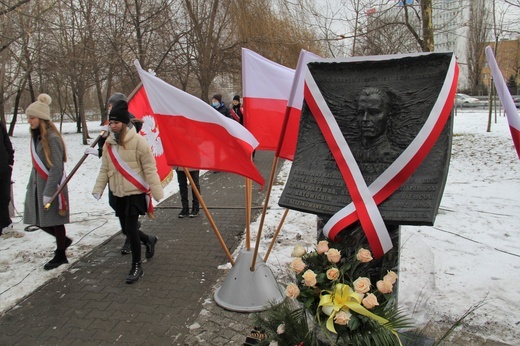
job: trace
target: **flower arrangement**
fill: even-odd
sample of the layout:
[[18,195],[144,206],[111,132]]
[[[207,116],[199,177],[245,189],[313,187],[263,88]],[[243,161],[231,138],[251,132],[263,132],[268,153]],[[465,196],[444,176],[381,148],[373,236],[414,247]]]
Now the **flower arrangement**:
[[[324,240],[317,243],[316,250],[308,253],[300,246],[296,246],[292,254],[294,260],[290,263],[290,267],[295,276],[295,281],[286,286],[285,293],[289,300],[299,304],[286,303],[276,308],[271,308],[279,317],[284,315],[292,317],[278,320],[272,316],[264,316],[264,322],[270,321],[262,326],[270,336],[265,344],[298,344],[302,341],[304,345],[336,344],[343,345],[400,345],[398,329],[410,327],[410,322],[398,309],[395,297],[397,288],[397,256],[374,260],[370,251],[362,247],[352,248],[342,247]],[[306,323],[308,328],[302,328],[300,336],[292,324],[301,325]],[[286,335],[289,328],[292,335]],[[261,325],[262,319],[255,321]],[[321,328],[312,328],[317,325]],[[289,311],[279,312],[284,309]],[[273,329],[270,334],[269,329]]]

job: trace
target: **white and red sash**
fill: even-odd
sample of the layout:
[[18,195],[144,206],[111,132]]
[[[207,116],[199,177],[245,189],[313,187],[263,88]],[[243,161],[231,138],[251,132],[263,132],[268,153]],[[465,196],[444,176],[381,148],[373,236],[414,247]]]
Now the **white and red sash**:
[[138,174],[121,158],[117,150],[113,150],[112,145],[107,144],[107,150],[112,161],[115,167],[122,175],[126,179],[130,182],[142,192],[145,194],[146,198],[147,208],[147,212],[148,216],[152,218],[154,210],[152,198],[151,193],[150,185]]
[[[236,112],[235,112],[233,108],[231,108],[230,111],[231,116],[232,116],[235,121],[240,122],[240,118]],[[243,115],[243,112],[242,113]]]
[[403,184],[418,167],[435,143],[443,129],[452,109],[458,80],[458,66],[453,56],[442,88],[428,118],[416,137],[397,159],[369,186],[367,186],[351,151],[334,117],[308,69],[306,72],[304,94],[308,107],[316,120],[334,157],[353,201],[334,215],[330,219],[324,227],[324,234],[333,241],[340,231],[359,220],[366,235],[375,258],[379,258],[393,247],[389,234],[377,206],[387,198]]
[[[31,154],[33,165],[36,170],[41,177],[46,181],[48,180],[49,171],[43,163],[39,156],[37,155],[34,140],[31,139]],[[68,208],[66,198],[63,191],[58,194],[59,212],[62,215]],[[63,168],[63,173],[62,178],[58,187],[66,180],[65,170]]]

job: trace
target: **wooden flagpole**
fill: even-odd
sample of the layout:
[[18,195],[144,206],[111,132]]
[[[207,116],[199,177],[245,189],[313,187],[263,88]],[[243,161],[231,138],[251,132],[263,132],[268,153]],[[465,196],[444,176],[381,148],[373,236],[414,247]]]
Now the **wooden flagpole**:
[[190,182],[191,187],[196,196],[199,201],[200,205],[204,209],[205,214],[209,221],[222,247],[232,266],[235,264],[230,252],[223,239],[216,225],[213,220],[205,203],[199,191],[194,182],[192,177],[187,168],[183,167],[183,169]]
[[247,178],[245,178],[245,203],[246,209],[245,207],[246,213],[246,249],[249,251],[251,247],[250,240],[250,234],[251,226],[250,228],[251,219],[251,215],[252,193],[252,184],[251,179]]
[[273,237],[269,247],[266,253],[264,258],[264,262],[266,262],[271,251],[273,247],[277,237],[283,225],[287,215],[288,215],[289,209],[286,208],[283,215],[278,227]]
[[263,209],[259,226],[256,243],[255,244],[255,249],[250,270],[254,271],[260,243],[262,230],[267,208],[268,207],[270,195],[274,180],[277,165],[278,161],[278,157],[276,155],[274,158],[267,190]]
[[[271,190],[273,185],[274,179],[276,173],[276,169],[278,162],[278,154],[283,142],[285,132],[286,132],[290,111],[290,107],[286,107],[284,117],[284,121],[281,132],[278,145],[275,154],[270,175],[269,183],[267,188],[265,201],[258,232],[257,236],[257,240],[255,246],[255,252],[252,261],[251,271],[254,271],[256,259],[260,242],[263,225],[270,197]],[[281,226],[278,227],[281,228]]]
[[[49,201],[44,207],[45,210],[48,210],[51,206],[51,205],[56,198],[61,192],[85,160],[89,155],[90,154],[84,154],[72,170],[67,176],[65,180],[61,183],[56,191]],[[94,148],[107,131],[104,130],[103,129],[99,135],[90,146],[90,148]]]
[[127,97],[128,103],[129,103],[131,99],[132,99],[142,86],[142,82],[141,80],[138,84],[131,92]]

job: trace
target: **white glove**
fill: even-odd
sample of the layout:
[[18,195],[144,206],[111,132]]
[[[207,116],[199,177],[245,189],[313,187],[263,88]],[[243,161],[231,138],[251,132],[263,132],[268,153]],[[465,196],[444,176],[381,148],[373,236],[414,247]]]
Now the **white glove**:
[[106,125],[101,127],[101,131],[104,131],[102,135],[103,138],[105,138],[109,135],[110,129],[108,125]]
[[51,197],[45,196],[43,196],[43,204],[44,206],[48,204],[47,203],[51,200]]
[[97,200],[99,200],[101,198],[101,194],[97,193],[92,193],[92,196]]
[[85,150],[84,154],[87,155],[92,155],[99,156],[99,150],[97,148],[89,147]]

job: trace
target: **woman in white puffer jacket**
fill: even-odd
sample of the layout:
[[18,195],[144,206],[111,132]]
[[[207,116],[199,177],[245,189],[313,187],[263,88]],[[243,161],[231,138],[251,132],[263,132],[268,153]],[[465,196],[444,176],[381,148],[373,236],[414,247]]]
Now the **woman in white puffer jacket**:
[[129,285],[135,282],[144,274],[141,263],[141,241],[146,247],[146,259],[152,259],[158,237],[151,235],[147,235],[137,228],[139,215],[147,214],[153,218],[152,195],[155,200],[161,200],[164,195],[153,154],[145,138],[136,133],[135,128],[131,125],[127,102],[121,99],[112,108],[109,115],[109,121],[110,133],[103,148],[102,163],[92,194],[96,199],[100,198],[107,184],[113,196],[108,200],[120,221],[121,226],[130,240],[132,252],[132,266],[126,281]]

